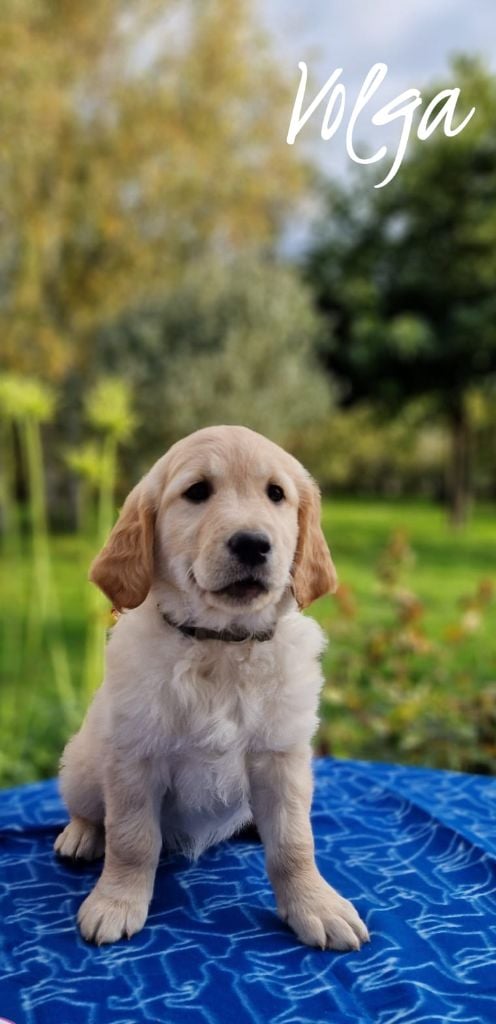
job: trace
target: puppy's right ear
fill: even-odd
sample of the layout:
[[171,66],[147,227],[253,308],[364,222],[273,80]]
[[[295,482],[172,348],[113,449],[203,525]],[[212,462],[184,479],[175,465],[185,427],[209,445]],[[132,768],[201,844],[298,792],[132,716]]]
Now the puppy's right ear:
[[150,498],[145,492],[141,481],[128,495],[117,522],[113,528],[105,545],[92,564],[89,577],[107,596],[116,610],[135,608],[145,600],[151,586],[153,574],[153,557],[155,512]]
[[296,553],[292,571],[293,577],[293,591],[299,607],[303,609],[309,606],[313,601],[326,594],[335,592],[337,588],[337,576],[330,552],[320,524],[321,511],[320,492],[314,480],[307,475],[300,489],[300,502],[298,516],[299,533]]

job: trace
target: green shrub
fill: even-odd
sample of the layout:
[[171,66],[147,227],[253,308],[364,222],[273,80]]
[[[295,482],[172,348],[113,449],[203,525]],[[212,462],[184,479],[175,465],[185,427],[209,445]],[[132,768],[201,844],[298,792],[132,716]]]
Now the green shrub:
[[425,604],[403,581],[415,559],[405,531],[396,529],[375,568],[377,585],[373,620],[364,624],[356,594],[350,585],[342,585],[338,590],[335,614],[324,623],[330,635],[329,674],[322,695],[322,722],[317,738],[317,749],[322,753],[433,766],[465,771],[496,773],[496,674],[477,682],[473,667],[478,657],[479,634],[494,606],[494,585],[490,579],[482,579],[473,592],[460,596],[456,618],[438,635],[430,625]]

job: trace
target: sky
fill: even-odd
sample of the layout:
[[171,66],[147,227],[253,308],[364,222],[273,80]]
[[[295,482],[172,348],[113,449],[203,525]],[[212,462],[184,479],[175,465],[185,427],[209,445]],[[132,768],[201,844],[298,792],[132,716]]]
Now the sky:
[[420,89],[438,80],[453,87],[457,85],[449,68],[450,57],[457,53],[479,54],[496,71],[496,0],[353,0],[255,0],[259,5],[260,15],[273,39],[275,52],[282,66],[293,79],[295,97],[300,77],[298,62],[304,59],[314,83],[306,96],[311,100],[336,68],[344,68],[340,80],[346,88],[346,102],[343,123],[330,141],[321,141],[320,134],[324,104],[296,139],[295,145],[311,145],[312,153],[324,170],[346,176],[353,165],[345,149],[345,135],[347,120],[366,74],[374,63],[381,62],[388,65],[387,77],[360,118],[357,136],[376,151],[382,143],[390,145],[390,153],[379,165],[378,182],[386,174],[399,137],[400,122],[385,128],[373,127],[370,118],[377,109],[406,89],[416,87]]

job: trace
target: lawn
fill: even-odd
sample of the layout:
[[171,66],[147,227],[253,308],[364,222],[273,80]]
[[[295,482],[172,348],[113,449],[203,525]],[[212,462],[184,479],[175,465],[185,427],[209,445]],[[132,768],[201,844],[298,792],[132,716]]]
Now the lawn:
[[367,614],[372,612],[376,587],[374,569],[393,532],[404,531],[413,551],[413,560],[408,576],[414,590],[429,604],[435,627],[439,630],[452,620],[460,596],[473,590],[482,578],[492,577],[496,582],[496,508],[480,508],[467,527],[457,532],[448,525],[444,509],[425,504],[339,500],[335,499],[324,504],[323,519],[324,528],[341,580],[354,586]]
[[[493,591],[496,581],[496,515],[493,508],[479,509],[466,529],[455,534],[447,525],[443,510],[420,503],[337,500],[324,503],[323,522],[342,585],[337,597],[321,599],[311,610],[331,637],[324,661],[323,723],[317,738],[318,749],[348,756],[371,757],[483,771],[496,771],[495,715],[496,646]],[[60,609],[60,648],[67,651],[70,673],[68,686],[55,677],[52,647],[57,625],[49,617],[38,639],[28,549],[21,556],[8,551],[2,559],[1,618],[1,664],[0,783],[7,785],[53,774],[65,739],[80,720],[94,684],[87,676],[87,624],[89,617],[103,640],[106,618],[103,604],[95,606],[86,576],[94,545],[73,534],[51,537],[52,562]]]

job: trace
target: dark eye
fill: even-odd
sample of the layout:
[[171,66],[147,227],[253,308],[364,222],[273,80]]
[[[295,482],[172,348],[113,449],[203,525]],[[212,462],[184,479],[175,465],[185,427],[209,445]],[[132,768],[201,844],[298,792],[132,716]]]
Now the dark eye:
[[270,500],[275,503],[279,503],[284,500],[285,495],[283,489],[278,485],[270,483],[267,487],[267,494]]
[[212,485],[206,480],[202,480],[192,484],[183,494],[182,496],[193,503],[199,503],[207,501],[212,493]]

